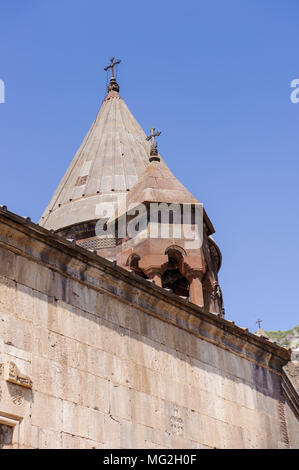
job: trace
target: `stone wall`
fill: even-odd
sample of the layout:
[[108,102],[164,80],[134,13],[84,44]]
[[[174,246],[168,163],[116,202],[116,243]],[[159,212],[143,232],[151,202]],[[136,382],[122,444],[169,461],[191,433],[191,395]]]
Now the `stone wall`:
[[282,392],[282,368],[289,359],[289,352],[189,303],[184,302],[173,295],[50,233],[12,214],[0,211],[0,447],[55,448],[258,448],[299,447],[297,413]]

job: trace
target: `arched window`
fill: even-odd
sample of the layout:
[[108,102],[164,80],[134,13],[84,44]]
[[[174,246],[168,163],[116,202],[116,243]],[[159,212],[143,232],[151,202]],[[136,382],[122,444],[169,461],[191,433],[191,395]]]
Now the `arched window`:
[[184,250],[180,247],[174,246],[170,246],[165,252],[168,256],[168,263],[167,267],[162,276],[162,287],[167,288],[177,295],[189,298],[189,284],[185,276],[181,273],[183,260],[185,254],[186,254]]

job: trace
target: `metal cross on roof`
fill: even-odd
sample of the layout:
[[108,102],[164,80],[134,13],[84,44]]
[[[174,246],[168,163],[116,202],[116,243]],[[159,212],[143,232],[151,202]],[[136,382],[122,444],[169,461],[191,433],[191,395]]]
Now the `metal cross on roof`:
[[261,328],[261,324],[262,320],[257,320],[256,323],[258,324],[259,328]]
[[121,61],[122,60],[118,60],[114,62],[115,58],[113,56],[110,60],[111,64],[104,68],[105,71],[107,71],[111,68],[112,69],[111,78],[115,78],[114,75],[114,67],[120,63]]
[[160,157],[158,156],[157,143],[155,139],[155,137],[159,136],[162,133],[159,131],[155,132],[155,128],[151,128],[151,134],[145,138],[148,141],[152,140],[151,141],[150,157],[149,160],[150,162],[155,161],[160,161]]
[[159,136],[162,133],[159,131],[155,132],[155,128],[151,128],[151,135],[147,136],[146,139],[147,141],[151,140],[152,145],[155,145],[156,144],[155,137]]

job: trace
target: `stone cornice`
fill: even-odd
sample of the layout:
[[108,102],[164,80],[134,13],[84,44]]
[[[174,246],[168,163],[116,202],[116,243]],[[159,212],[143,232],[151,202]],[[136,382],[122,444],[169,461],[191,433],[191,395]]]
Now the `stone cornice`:
[[60,274],[86,285],[90,288],[108,294],[149,314],[186,331],[204,340],[254,363],[281,374],[282,367],[290,360],[290,351],[235,325],[235,324],[180,298],[173,294],[95,254],[84,249],[33,223],[28,219],[19,216],[0,207],[0,246],[4,248],[39,264],[46,266]]

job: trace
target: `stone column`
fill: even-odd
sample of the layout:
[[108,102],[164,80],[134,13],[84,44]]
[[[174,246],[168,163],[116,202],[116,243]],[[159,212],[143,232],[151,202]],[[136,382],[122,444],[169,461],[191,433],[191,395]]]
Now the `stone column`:
[[200,272],[192,271],[194,272],[190,271],[192,272],[186,273],[186,277],[189,283],[189,289],[190,301],[199,306],[203,307],[204,305],[203,289],[202,284],[201,278],[202,276]]
[[187,279],[189,283],[189,293],[190,301],[199,306],[204,307],[204,299],[203,292],[202,279],[206,269],[206,266],[204,261],[203,256],[186,256],[183,263],[182,268],[182,273]]
[[162,287],[162,275],[167,265],[168,261],[168,257],[165,255],[146,255],[140,259],[139,263],[139,267],[150,279],[154,281],[155,285]]

